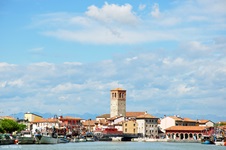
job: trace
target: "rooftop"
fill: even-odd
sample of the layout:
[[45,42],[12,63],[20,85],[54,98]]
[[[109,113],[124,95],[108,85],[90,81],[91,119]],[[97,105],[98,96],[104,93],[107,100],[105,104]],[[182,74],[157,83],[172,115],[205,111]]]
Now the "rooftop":
[[80,118],[73,117],[67,116],[64,117],[59,119],[62,120],[83,120]]
[[111,90],[112,91],[120,91],[118,90],[123,91],[127,91],[122,88],[116,88]]
[[145,114],[138,116],[137,119],[148,119],[159,118],[154,116],[153,116],[149,114],[145,113]]
[[202,131],[207,127],[199,126],[174,126],[170,127],[164,130],[169,131],[176,131],[174,130],[179,131]]
[[45,119],[46,118],[43,118],[39,119],[35,121],[32,122],[35,123],[57,123],[58,121],[59,120],[55,118],[51,118]]

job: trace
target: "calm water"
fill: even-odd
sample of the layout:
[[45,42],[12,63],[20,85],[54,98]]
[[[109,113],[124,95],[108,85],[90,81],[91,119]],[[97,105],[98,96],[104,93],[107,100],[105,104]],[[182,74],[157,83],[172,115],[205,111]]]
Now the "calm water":
[[2,145],[1,144],[0,149],[10,149],[35,150],[226,150],[225,146],[205,145],[198,143],[177,143],[157,142],[85,142],[83,143],[69,143],[65,144],[47,145]]

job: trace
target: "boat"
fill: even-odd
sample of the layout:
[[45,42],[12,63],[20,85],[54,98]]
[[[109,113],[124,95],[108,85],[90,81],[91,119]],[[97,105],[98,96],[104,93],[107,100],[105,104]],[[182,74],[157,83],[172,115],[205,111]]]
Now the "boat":
[[58,142],[58,138],[57,134],[53,133],[51,134],[47,133],[43,133],[39,142],[39,144],[57,144]]
[[204,144],[214,144],[214,140],[213,136],[205,135],[203,135],[201,139],[201,143]]
[[81,136],[78,138],[79,143],[80,142],[86,142],[87,141],[86,138],[87,137]]
[[77,137],[73,139],[72,142],[79,142],[79,137],[78,139]]
[[85,137],[87,142],[94,142],[95,140],[94,136],[91,132],[87,132]]
[[220,146],[226,146],[226,138],[225,133],[226,133],[223,129],[219,128],[217,128],[215,134],[216,132],[215,138],[215,142],[214,140],[215,144],[215,145]]
[[58,135],[58,143],[69,143],[70,142],[65,136],[63,137],[59,137]]
[[99,141],[112,141],[112,138],[111,138],[107,136],[102,136],[104,137],[101,137],[100,136]]
[[18,144],[34,144],[35,143],[35,139],[33,135],[32,136],[31,131],[22,131],[16,138],[15,143]]
[[0,134],[0,145],[4,145],[15,144],[15,139],[13,139],[13,137],[11,135],[7,134]]

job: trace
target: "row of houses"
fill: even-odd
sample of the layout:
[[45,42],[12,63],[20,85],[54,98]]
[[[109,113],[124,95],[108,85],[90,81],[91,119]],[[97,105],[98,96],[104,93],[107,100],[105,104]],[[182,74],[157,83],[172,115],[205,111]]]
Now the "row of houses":
[[32,133],[39,131],[44,132],[52,128],[56,128],[60,134],[76,135],[86,133],[86,132],[101,133],[110,128],[114,128],[121,132],[125,134],[135,134],[141,136],[139,137],[158,138],[177,139],[181,140],[185,139],[192,140],[200,139],[203,133],[203,131],[207,131],[214,127],[214,122],[207,120],[195,120],[188,118],[183,118],[177,115],[173,116],[164,116],[163,118],[159,118],[145,112],[126,112],[126,116],[118,116],[110,117],[110,114],[104,114],[96,117],[95,121],[90,119],[86,120],[80,118],[65,116],[66,117],[60,116],[61,117],[55,116],[52,118],[42,118],[42,116],[37,115],[33,113],[29,113],[25,113],[24,118],[22,122],[27,125],[27,129],[32,131]]
[[53,127],[53,126],[58,129],[64,129],[62,133],[66,134],[65,133],[73,135],[82,134],[88,132],[98,133],[102,132],[108,128],[115,128],[119,131],[121,131],[125,134],[137,134],[142,137],[157,138],[180,139],[198,139],[201,137],[203,130],[214,126],[214,122],[207,120],[193,120],[189,118],[183,118],[179,116],[164,116],[163,118],[159,118],[145,112],[126,112],[126,116],[118,116],[110,117],[110,114],[105,114],[97,116],[95,120],[87,119],[89,120],[84,120],[80,118],[70,117],[61,117],[63,116],[58,117],[56,116],[52,118],[45,119],[35,114],[31,113],[25,113],[24,119],[27,120],[29,130],[32,130],[33,133],[37,131],[44,131]]

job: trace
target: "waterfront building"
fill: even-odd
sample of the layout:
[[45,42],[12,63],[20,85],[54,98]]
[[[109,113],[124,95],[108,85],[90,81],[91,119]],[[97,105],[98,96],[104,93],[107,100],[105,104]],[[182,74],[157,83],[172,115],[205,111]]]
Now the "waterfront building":
[[204,132],[208,131],[208,127],[200,126],[172,126],[170,127],[165,129],[166,137],[167,139],[176,140],[201,140],[202,135],[207,133]]
[[158,136],[158,119],[160,119],[147,113],[143,114],[145,115],[141,115],[136,118],[136,122],[138,123],[138,134],[142,135],[144,137],[149,137],[153,138]]
[[137,124],[136,120],[126,120],[128,121],[124,121],[122,125],[123,127],[123,133],[126,134],[137,134],[138,132],[138,122]]
[[[135,118],[141,115],[143,115],[147,112],[126,112],[126,118],[129,119],[137,119]],[[115,117],[121,117],[119,116],[110,117],[110,114],[103,114],[101,115],[96,117],[96,121],[101,120],[103,119],[108,120]]]
[[197,124],[197,120],[193,120],[189,118],[183,118],[179,116],[170,116],[166,117],[165,116],[162,120],[161,118],[160,128],[162,132],[165,132],[165,129],[173,126],[196,126]]
[[60,127],[65,127],[67,133],[71,134],[72,136],[77,135],[78,135],[80,131],[81,121],[80,123],[81,119],[82,118],[78,118],[67,116],[63,117],[62,115],[60,118],[59,116],[60,123]]
[[31,126],[32,133],[35,133],[36,129],[41,132],[50,132],[47,130],[51,130],[54,127],[59,129],[60,128],[61,120],[60,122],[58,118],[50,118],[46,119],[42,118],[38,120],[36,120],[31,122],[32,128]]
[[82,121],[83,130],[84,134],[86,132],[91,132],[95,131],[96,125],[96,121],[94,120],[89,119],[87,120],[83,122]]
[[125,90],[121,88],[117,88],[110,91],[110,98],[111,96],[110,100],[111,104],[110,105],[110,116],[111,118],[117,116],[121,116],[126,117],[126,90]]
[[28,122],[32,122],[42,119],[43,117],[39,115],[32,113],[28,112],[24,114],[24,119],[30,121]]

